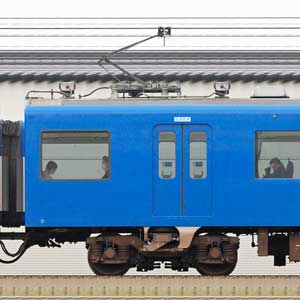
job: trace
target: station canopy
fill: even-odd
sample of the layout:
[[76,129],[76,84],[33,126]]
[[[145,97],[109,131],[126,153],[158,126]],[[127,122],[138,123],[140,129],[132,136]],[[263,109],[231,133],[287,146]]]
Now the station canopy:
[[145,80],[188,81],[210,81],[214,80],[247,81],[283,81],[300,80],[300,18],[162,18],[15,18],[0,18],[0,81],[29,80],[46,80],[107,81],[112,79],[110,74],[122,76],[122,72],[110,65],[101,68],[97,63],[100,57],[127,45],[156,34],[158,26],[171,27],[171,37],[156,38],[113,56],[113,62]]

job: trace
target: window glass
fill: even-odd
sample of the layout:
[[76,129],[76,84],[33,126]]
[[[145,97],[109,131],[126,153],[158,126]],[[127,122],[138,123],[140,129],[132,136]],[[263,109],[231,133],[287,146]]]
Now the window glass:
[[164,179],[168,179],[175,178],[176,176],[176,136],[174,132],[160,132],[159,135],[159,162],[158,160],[159,166],[159,177]]
[[41,139],[42,154],[41,169],[41,178],[49,180],[82,180],[109,179],[110,175],[109,138],[109,133],[104,131],[100,132],[90,131],[92,132],[77,131],[57,131],[55,132],[43,132]]
[[190,177],[194,179],[199,179],[206,178],[207,174],[207,152],[206,133],[197,131],[198,132],[191,132],[189,138],[189,157],[190,173]]
[[256,178],[300,178],[300,131],[258,131],[256,134],[255,152],[256,162]]

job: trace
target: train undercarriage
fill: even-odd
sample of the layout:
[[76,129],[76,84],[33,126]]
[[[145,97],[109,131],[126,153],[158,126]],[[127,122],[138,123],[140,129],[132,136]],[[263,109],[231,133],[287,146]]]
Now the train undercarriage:
[[[247,227],[237,228],[213,227],[209,228],[157,227],[142,228],[136,228],[26,228],[26,232],[0,232],[0,246],[5,254],[9,256],[9,260],[0,259],[1,263],[12,263],[21,258],[27,249],[35,245],[42,247],[59,247],[66,242],[86,242],[88,262],[92,271],[97,275],[104,276],[117,276],[124,275],[130,268],[134,268],[138,271],[145,272],[162,267],[181,272],[187,271],[191,268],[195,268],[201,275],[216,276],[222,276],[231,274],[235,268],[238,260],[238,252],[240,241],[239,236],[243,234],[253,235],[252,247],[257,247],[258,256],[274,256],[274,266],[285,266],[287,256],[291,262],[300,262],[300,228],[287,227],[283,228],[253,228]],[[11,253],[7,250],[3,240],[24,240],[17,252]],[[253,237],[257,236],[256,243]]]
[[[138,271],[144,271],[144,272],[158,268],[164,263],[164,267],[179,271],[187,271],[191,268],[196,268],[201,275],[216,276],[222,276],[231,274],[236,266],[238,259],[239,235],[244,234],[251,234],[253,238],[251,247],[257,247],[257,252],[258,256],[274,256],[274,266],[282,266],[286,265],[286,258],[288,257],[290,262],[300,262],[300,237],[299,228],[204,228],[192,229],[189,231],[183,231],[174,227],[152,227],[148,229],[143,228],[143,234],[138,235],[134,234],[124,235],[116,233],[104,233],[98,236],[87,239],[88,257],[89,264],[94,273],[98,275],[123,275],[132,267],[136,267]],[[257,243],[253,242],[255,234],[257,237]]]
[[195,268],[203,275],[228,275],[233,271],[237,262],[237,250],[239,246],[239,237],[230,237],[223,234],[207,234],[201,235],[194,232],[185,233],[185,237],[181,240],[179,230],[173,227],[152,227],[142,236],[138,236],[133,234],[125,235],[114,233],[104,233],[96,237],[87,238],[88,258],[89,264],[94,273],[98,275],[123,275],[132,267],[136,267],[137,271],[141,271],[145,272],[156,268],[160,268],[163,262],[165,268],[180,271],[187,271],[191,267]]

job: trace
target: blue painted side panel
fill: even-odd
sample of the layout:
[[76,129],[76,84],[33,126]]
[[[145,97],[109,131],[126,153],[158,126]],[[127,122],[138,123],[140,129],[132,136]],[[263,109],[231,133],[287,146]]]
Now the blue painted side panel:
[[[217,106],[169,106],[111,106],[27,107],[25,118],[26,200],[26,226],[168,226],[300,226],[300,179],[273,179],[263,180],[255,178],[255,131],[260,130],[300,130],[300,107],[296,106]],[[174,116],[190,116],[192,121],[190,125],[205,124],[211,128],[210,146],[213,151],[210,169],[207,179],[211,189],[211,214],[202,216],[177,215],[177,201],[173,197],[167,197],[163,209],[171,207],[173,216],[155,215],[153,209],[153,129],[160,125],[174,125]],[[111,134],[111,180],[103,181],[41,181],[40,176],[40,135],[43,130],[109,130]],[[192,202],[202,201],[199,193],[191,190],[188,197],[192,199],[189,211],[200,208]]]

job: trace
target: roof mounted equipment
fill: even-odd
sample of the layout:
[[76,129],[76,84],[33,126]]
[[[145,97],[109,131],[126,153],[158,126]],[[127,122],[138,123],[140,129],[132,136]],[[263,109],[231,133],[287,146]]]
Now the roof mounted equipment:
[[53,100],[55,94],[58,94],[62,96],[62,98],[68,99],[72,99],[74,98],[74,94],[76,87],[76,83],[74,82],[60,82],[59,85],[59,91],[51,89],[52,90],[32,90],[28,91],[25,97],[25,99],[32,99],[37,98],[35,99],[39,99],[43,98],[39,96],[36,97],[32,97],[31,94],[50,94],[50,99]]
[[230,81],[220,82],[219,83],[218,81],[214,83],[214,88],[216,97],[226,97],[227,94],[228,96],[231,86],[231,85]]
[[[140,44],[155,38],[160,37],[164,39],[164,46],[165,44],[165,38],[171,35],[171,27],[158,27],[157,34],[154,35],[114,51],[107,55],[106,55],[99,59],[98,64],[111,76],[119,83],[112,86],[112,95],[114,96],[122,94],[124,98],[127,94],[130,97],[138,97],[147,93],[159,93],[166,96],[170,93],[175,93],[180,95],[181,91],[180,87],[175,85],[171,86],[163,83],[151,84],[146,82],[134,74],[131,73],[112,61],[111,58],[120,53]],[[135,84],[127,83],[123,82],[114,74],[110,73],[104,65],[104,63],[109,64],[116,68],[136,82]]]
[[60,82],[59,85],[59,90],[64,94],[62,95],[66,98],[72,98],[74,94],[76,87],[76,83],[74,82]]
[[123,83],[118,83],[120,84],[116,84],[111,87],[112,93],[112,97],[119,97],[119,94],[121,94],[123,98],[126,98],[127,96],[136,98],[144,95],[149,98],[148,94],[152,94],[159,93],[163,96],[168,96],[170,92],[177,95],[181,95],[181,90],[179,86],[173,85],[168,85],[164,83],[147,84],[146,86],[137,84]]
[[278,98],[289,98],[289,97],[286,93],[285,88],[281,85],[259,85],[255,87],[255,88],[253,96],[250,97],[253,98],[273,98],[271,99]]

